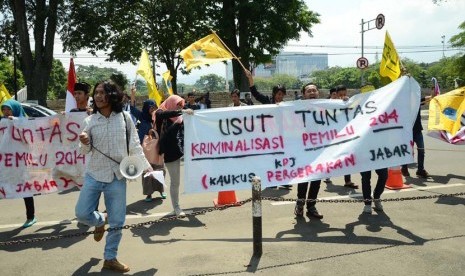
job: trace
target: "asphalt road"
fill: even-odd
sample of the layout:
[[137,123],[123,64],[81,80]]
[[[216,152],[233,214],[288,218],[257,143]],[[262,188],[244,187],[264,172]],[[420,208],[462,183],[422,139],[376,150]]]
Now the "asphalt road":
[[[412,188],[396,191],[385,190],[382,199],[398,199],[422,196],[434,196],[430,199],[408,200],[394,200],[383,203],[385,212],[368,215],[362,214],[363,203],[318,203],[317,207],[324,216],[324,220],[296,219],[293,214],[294,202],[262,200],[263,255],[253,257],[252,203],[223,210],[211,210],[216,193],[181,195],[181,206],[190,214],[187,218],[165,221],[137,227],[136,223],[155,221],[166,217],[171,210],[170,199],[157,198],[151,203],[144,202],[140,183],[129,183],[127,200],[128,204],[126,223],[137,228],[124,229],[118,258],[132,268],[128,274],[139,275],[218,275],[222,274],[241,275],[260,273],[268,275],[462,275],[465,270],[465,219],[465,196],[441,196],[465,192],[465,147],[449,145],[426,136],[426,168],[432,176],[426,180],[411,177],[404,180]],[[102,269],[104,240],[97,244],[91,235],[15,245],[0,245],[0,266],[2,275],[64,275],[113,274]],[[39,222],[27,229],[20,228],[25,219],[25,210],[23,200],[0,200],[0,241],[21,240],[59,235],[67,235],[94,230],[77,224],[74,215],[74,208],[78,194],[77,189],[57,194],[35,197],[36,212]],[[361,189],[355,190],[343,187],[343,178],[335,178],[331,184],[322,183],[319,199],[341,199],[360,198]],[[290,199],[296,198],[296,186],[291,190],[264,190],[262,195]],[[239,201],[251,198],[251,191],[238,191]],[[360,175],[352,175],[353,181],[360,185]],[[209,212],[193,216],[193,212],[203,211],[207,208]],[[414,176],[415,170],[413,165],[409,172]]]

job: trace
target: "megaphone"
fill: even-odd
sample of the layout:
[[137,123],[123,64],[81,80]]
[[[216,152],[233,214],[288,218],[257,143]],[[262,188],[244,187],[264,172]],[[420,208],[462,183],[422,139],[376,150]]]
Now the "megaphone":
[[141,157],[137,156],[127,156],[121,161],[120,166],[119,168],[121,173],[125,178],[130,180],[138,178],[143,172],[145,163],[143,159]]

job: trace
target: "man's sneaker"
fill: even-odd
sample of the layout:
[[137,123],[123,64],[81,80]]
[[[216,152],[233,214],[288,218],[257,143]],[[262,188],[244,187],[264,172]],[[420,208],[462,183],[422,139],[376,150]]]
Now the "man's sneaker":
[[423,178],[428,178],[429,176],[428,172],[427,171],[423,169],[424,170],[417,170],[416,172],[416,176]]
[[24,223],[22,227],[25,228],[27,228],[31,226],[37,222],[37,220],[35,217],[32,219],[27,219],[25,223]]
[[303,217],[303,206],[300,205],[296,205],[295,208],[294,213],[296,217]]
[[381,201],[374,201],[374,208],[372,208],[376,211],[381,212],[383,211],[383,207]]
[[174,210],[177,217],[182,216],[186,216],[186,214],[181,208],[177,207],[178,208],[174,208],[176,209]]
[[312,208],[308,210],[307,210],[306,214],[310,219],[310,217],[318,219],[323,219],[323,215],[318,212],[316,208],[312,207],[314,208]]
[[130,268],[125,264],[120,262],[116,259],[111,259],[113,260],[104,260],[103,267],[103,268],[119,272],[129,272],[130,270]]
[[363,212],[364,213],[368,214],[372,214],[372,209],[371,205],[364,205]]
[[161,194],[161,198],[164,199],[168,198],[167,197],[167,194],[163,192],[159,193]]
[[407,167],[402,167],[401,170],[402,175],[405,177],[410,177],[410,174]]
[[108,224],[108,217],[105,218],[105,222],[102,226],[96,227],[95,226],[94,235],[94,239],[97,243],[98,242],[103,238],[105,231],[105,225]]

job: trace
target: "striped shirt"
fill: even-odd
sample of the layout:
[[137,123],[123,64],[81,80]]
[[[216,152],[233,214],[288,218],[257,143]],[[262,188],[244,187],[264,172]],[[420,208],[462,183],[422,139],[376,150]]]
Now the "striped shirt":
[[[120,162],[124,157],[128,156],[127,152],[126,133],[126,126],[123,114],[125,115],[129,134],[129,155],[134,156],[140,156],[146,162],[144,169],[151,167],[143,153],[135,127],[131,119],[125,112],[116,113],[112,112],[108,118],[98,112],[85,118],[83,131],[88,133],[91,142],[88,146],[79,142],[80,151],[84,154],[91,153],[88,159],[86,171],[89,175],[98,181],[108,183],[112,182],[115,174],[118,179],[124,178],[119,169],[119,165],[116,161]],[[113,161],[96,150],[96,148],[110,157],[115,160]]]

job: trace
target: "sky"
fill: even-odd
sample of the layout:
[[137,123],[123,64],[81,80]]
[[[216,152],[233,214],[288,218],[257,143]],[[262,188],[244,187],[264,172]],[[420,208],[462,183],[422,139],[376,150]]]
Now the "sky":
[[[379,14],[383,14],[386,22],[381,30],[375,28],[374,21],[364,25],[364,55],[370,64],[376,62],[376,55],[380,60],[386,31],[388,31],[401,59],[408,58],[414,61],[428,63],[440,60],[444,56],[451,56],[459,52],[450,48],[449,39],[461,31],[458,27],[465,19],[464,13],[465,7],[465,0],[449,0],[438,5],[429,0],[305,0],[309,9],[320,14],[320,24],[316,24],[312,29],[313,38],[304,33],[298,41],[290,41],[283,49],[287,52],[328,53],[328,62],[330,67],[334,66],[349,67],[356,66],[356,60],[361,57],[361,21],[367,22],[376,18]],[[128,63],[122,64],[104,61],[104,55],[100,58],[95,58],[85,52],[79,52],[74,60],[76,65],[91,65],[116,68],[126,74],[130,80],[134,79],[137,66]],[[184,75],[178,72],[178,83],[192,84],[202,76],[213,73],[225,77],[226,71],[224,63],[220,63],[208,67],[204,66],[199,70],[192,70],[190,75]],[[69,67],[69,53],[63,53],[59,44],[54,56],[62,61],[66,69]],[[157,73],[161,74],[167,70],[163,63],[158,63],[160,67],[156,69]],[[444,52],[443,49],[442,36],[444,36]]]

